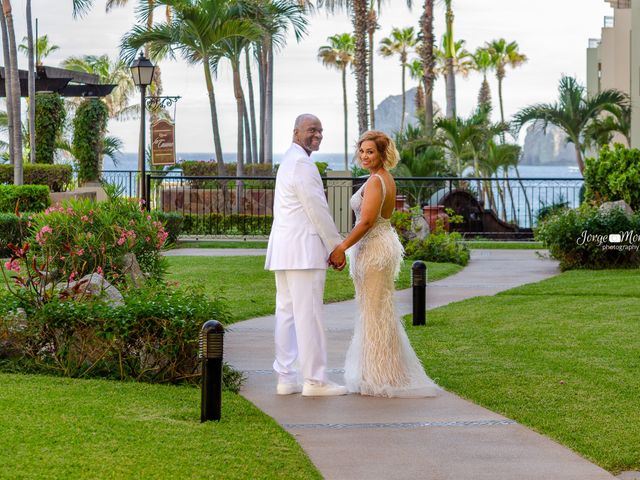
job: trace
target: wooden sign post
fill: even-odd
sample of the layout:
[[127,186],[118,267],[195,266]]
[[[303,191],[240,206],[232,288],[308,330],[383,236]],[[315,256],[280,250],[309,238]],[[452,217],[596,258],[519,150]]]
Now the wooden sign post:
[[153,123],[151,127],[151,165],[173,165],[176,163],[175,140],[175,124],[165,119],[161,119]]

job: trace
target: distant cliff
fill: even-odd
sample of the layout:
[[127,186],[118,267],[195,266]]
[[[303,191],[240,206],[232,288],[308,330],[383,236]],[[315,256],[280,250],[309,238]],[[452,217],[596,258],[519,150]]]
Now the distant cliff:
[[552,125],[548,125],[545,135],[541,126],[533,124],[527,128],[520,164],[525,165],[575,165],[576,161],[574,143],[566,143],[566,134],[559,128]]
[[[402,94],[388,97],[379,104],[375,110],[375,128],[384,132],[389,135],[393,135],[398,132],[400,128],[402,109]],[[418,124],[418,120],[415,114],[416,109],[415,104],[415,99],[417,88],[413,88],[406,91],[406,101],[405,124]]]

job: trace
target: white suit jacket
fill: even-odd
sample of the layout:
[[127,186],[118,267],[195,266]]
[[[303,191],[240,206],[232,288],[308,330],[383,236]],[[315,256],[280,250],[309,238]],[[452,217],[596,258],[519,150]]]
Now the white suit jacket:
[[265,268],[269,270],[326,269],[329,254],[342,240],[330,213],[325,195],[321,177],[316,166],[302,147],[294,143],[285,154],[277,172],[274,198],[273,223],[268,245]]

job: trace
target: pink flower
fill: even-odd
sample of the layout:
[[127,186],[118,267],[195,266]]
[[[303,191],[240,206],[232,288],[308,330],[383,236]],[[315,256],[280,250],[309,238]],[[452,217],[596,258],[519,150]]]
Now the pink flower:
[[63,260],[64,262],[65,258],[64,256],[60,256],[59,258],[62,262]]
[[87,215],[83,215],[81,218],[81,220],[85,222],[89,220],[88,216]]
[[12,259],[4,263],[5,270],[6,269],[10,271],[14,271],[17,273],[21,272],[20,271],[20,266],[17,260],[13,259]]
[[97,273],[101,275],[103,275],[103,273],[104,273],[102,268],[100,267],[102,266],[98,266],[96,270]]
[[69,281],[73,281],[74,279],[77,275],[77,273],[76,272],[72,272],[69,278]]
[[145,237],[145,242],[149,242],[150,241],[150,237],[148,236]]
[[126,237],[121,237],[116,241],[117,245],[121,246],[125,243],[126,239]]
[[78,256],[82,256],[84,253],[84,249],[80,248],[80,249],[76,251],[76,255]]
[[44,225],[41,229],[36,235],[36,241],[41,245],[43,245],[46,239],[45,237],[47,233],[52,233],[53,230],[48,225]]

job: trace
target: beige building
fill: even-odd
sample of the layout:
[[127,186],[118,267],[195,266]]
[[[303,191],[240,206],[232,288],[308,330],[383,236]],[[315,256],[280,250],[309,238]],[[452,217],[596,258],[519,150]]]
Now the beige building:
[[[587,90],[590,95],[596,94],[600,91],[612,88],[620,90],[630,95],[632,104],[632,120],[631,133],[632,147],[640,149],[640,0],[606,0],[614,10],[614,16],[605,17],[600,39],[589,39],[589,45],[587,51]],[[613,139],[625,144],[621,136]]]

